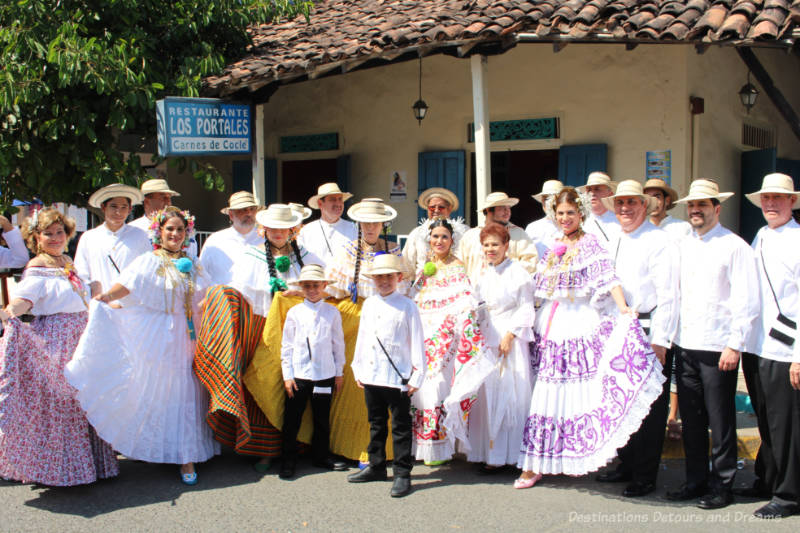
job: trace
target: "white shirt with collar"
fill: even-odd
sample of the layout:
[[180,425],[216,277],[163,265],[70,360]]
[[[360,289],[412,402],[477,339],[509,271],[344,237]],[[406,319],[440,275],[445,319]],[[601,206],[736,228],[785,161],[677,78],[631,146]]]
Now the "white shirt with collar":
[[115,232],[111,231],[105,223],[100,226],[83,233],[77,247],[74,263],[77,272],[91,283],[97,282],[101,283],[101,290],[106,291],[110,289],[122,271],[139,256],[152,250],[152,244],[146,233],[139,228],[124,224]]
[[634,310],[640,313],[652,313],[650,320],[650,343],[670,348],[677,333],[679,314],[679,288],[680,266],[678,247],[670,235],[646,219],[638,228],[629,233],[621,231],[612,250],[615,260],[615,271],[621,283],[627,304]]
[[340,217],[337,222],[331,224],[321,219],[316,220],[304,225],[301,229],[297,239],[298,243],[321,261],[323,268],[332,262],[338,250],[347,243],[357,239],[357,227],[355,223]]
[[551,220],[545,216],[528,224],[525,229],[526,234],[532,239],[536,248],[538,257],[545,257],[548,249],[552,248],[554,242],[562,233],[559,227]]
[[[484,227],[480,226],[469,230],[461,237],[456,255],[464,263],[467,275],[471,281],[477,280],[486,264],[480,240],[480,232]],[[516,261],[531,275],[535,273],[538,260],[538,256],[536,246],[526,232],[510,222],[507,226],[510,238],[507,256]]]
[[665,219],[662,219],[658,227],[664,230],[677,242],[692,234],[693,229],[690,223],[686,221],[673,217],[670,215],[666,215]]
[[[147,216],[143,215],[129,223],[128,225],[139,228],[148,234],[152,222]],[[192,258],[197,258],[197,243],[194,237],[192,237],[189,242],[189,244],[186,249],[186,254]]]
[[680,243],[681,266],[680,271],[680,314],[678,334],[675,343],[686,349],[720,352],[726,347],[740,351],[745,351],[760,310],[760,300],[755,259],[751,248],[738,236],[719,223],[701,237],[695,231]]
[[[793,218],[785,224],[773,230],[767,226],[761,228],[754,239],[752,246],[755,253],[761,296],[761,315],[753,336],[752,351],[762,357],[776,361],[800,363],[800,338],[796,337],[792,348],[767,335],[774,326],[779,312],[778,305],[782,314],[796,323],[800,323],[800,226]],[[772,285],[772,290],[767,279],[767,274]]]
[[0,247],[0,268],[20,268],[25,267],[29,260],[29,254],[20,232],[15,226],[12,230],[1,233],[9,248],[4,247]]
[[354,355],[351,366],[355,379],[363,384],[396,388],[407,390],[406,386],[402,385],[401,378],[389,362],[389,356],[401,375],[408,380],[408,385],[417,388],[421,387],[425,374],[425,341],[419,312],[413,300],[395,292],[387,296],[374,295],[366,299],[363,304]]
[[607,209],[602,215],[597,216],[592,213],[587,220],[583,223],[582,228],[584,232],[593,234],[598,238],[598,242],[607,250],[611,250],[611,244],[615,242],[621,231],[620,225],[614,213]]
[[342,376],[345,362],[345,347],[341,316],[337,308],[323,300],[313,303],[306,299],[302,303],[291,308],[288,312],[284,324],[281,348],[281,367],[284,381],[292,379],[302,379],[316,381]]
[[264,238],[259,235],[255,225],[251,231],[243,235],[232,226],[209,235],[204,244],[200,256],[200,263],[210,278],[212,285],[229,285],[233,277],[233,269],[235,261],[239,260],[249,247],[263,244]]

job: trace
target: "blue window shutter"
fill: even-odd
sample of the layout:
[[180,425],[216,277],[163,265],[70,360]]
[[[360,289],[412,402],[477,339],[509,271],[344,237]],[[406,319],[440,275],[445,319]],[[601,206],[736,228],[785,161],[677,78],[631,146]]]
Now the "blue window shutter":
[[[445,151],[443,152],[420,152],[418,158],[418,195],[428,188],[435,187],[445,188],[455,193],[459,200],[459,209],[450,216],[455,217],[464,217],[465,191],[465,151]],[[427,218],[427,212],[419,208],[419,218]]]
[[273,159],[265,159],[265,188],[266,204],[276,203],[278,200],[277,187],[278,183],[277,160]]
[[577,187],[583,185],[589,173],[596,171],[601,171],[605,172],[607,168],[607,144],[587,144],[585,145],[566,145],[561,147],[559,151],[559,180],[566,185]]
[[252,192],[252,162],[249,160],[234,160],[232,163],[232,188],[233,192],[243,191]]

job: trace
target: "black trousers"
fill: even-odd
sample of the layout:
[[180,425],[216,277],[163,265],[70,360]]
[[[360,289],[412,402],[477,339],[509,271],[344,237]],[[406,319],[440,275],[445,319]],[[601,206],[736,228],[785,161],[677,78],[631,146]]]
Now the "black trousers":
[[[310,397],[313,421],[312,450],[312,460],[317,461],[323,461],[329,456],[330,409],[334,384],[334,377],[324,380],[316,381],[300,379],[295,379],[298,388],[290,399],[287,394],[284,413],[284,422],[282,432],[282,455],[285,460],[295,461],[297,456],[297,445],[296,440],[303,414]],[[315,388],[327,388],[330,392],[323,393],[319,392],[313,393]]]
[[[717,368],[721,353],[701,350],[688,350],[676,346],[677,360],[676,368],[679,406],[683,423],[683,436],[687,484],[706,485],[713,491],[730,491],[737,469],[737,449],[735,397],[737,381],[737,370],[723,372]],[[709,427],[712,434],[711,468],[709,473]]]
[[669,409],[670,387],[674,355],[674,349],[667,350],[663,373],[666,379],[661,393],[651,406],[649,414],[645,418],[639,428],[630,438],[627,444],[618,451],[620,462],[617,468],[618,471],[631,475],[632,481],[645,484],[656,482],[663,447],[666,422]]
[[756,480],[753,486],[771,493],[774,487],[776,475],[776,464],[772,451],[766,406],[766,390],[762,385],[759,373],[759,362],[762,358],[757,355],[749,353],[742,353],[742,367],[751,403],[757,418],[758,429],[761,441],[754,465]]
[[782,505],[793,506],[800,504],[800,391],[793,389],[789,381],[789,371],[790,363],[759,358],[758,366],[761,385],[765,391],[770,391],[764,397],[764,402],[772,453],[776,465],[772,500]]
[[374,468],[386,468],[386,453],[385,446],[388,433],[388,416],[391,411],[394,459],[393,460],[393,476],[398,477],[410,477],[412,466],[412,423],[410,411],[410,398],[407,393],[397,388],[368,385],[364,385],[364,393],[370,429],[370,441],[367,448],[370,466]]

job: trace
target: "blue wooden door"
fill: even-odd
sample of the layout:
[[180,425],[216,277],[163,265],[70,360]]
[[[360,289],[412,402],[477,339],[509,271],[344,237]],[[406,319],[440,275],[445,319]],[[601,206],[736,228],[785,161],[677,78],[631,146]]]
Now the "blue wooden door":
[[[450,215],[453,217],[463,217],[465,200],[465,151],[445,151],[443,152],[423,152],[418,155],[418,194],[431,187],[439,187],[447,189],[456,194],[459,201],[459,209]],[[419,209],[419,218],[428,218],[425,210]]]
[[741,156],[741,182],[740,190],[736,191],[740,204],[740,216],[738,233],[748,244],[752,242],[759,228],[765,224],[761,210],[745,198],[744,194],[759,190],[764,176],[775,171],[776,167],[776,148],[743,152]]
[[575,187],[584,185],[588,174],[594,171],[600,171],[605,172],[607,167],[607,144],[587,144],[585,145],[569,145],[561,146],[559,150],[559,164],[558,179],[566,185]]

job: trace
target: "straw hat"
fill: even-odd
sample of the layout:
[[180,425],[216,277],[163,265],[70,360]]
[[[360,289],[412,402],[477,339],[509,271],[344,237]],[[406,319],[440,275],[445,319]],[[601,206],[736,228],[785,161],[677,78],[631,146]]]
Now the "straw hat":
[[383,253],[385,254],[376,255],[373,259],[371,267],[368,271],[364,272],[364,276],[372,277],[376,275],[396,273],[406,274],[407,270],[405,262],[403,258],[389,253]]
[[394,219],[397,215],[396,210],[385,204],[381,198],[366,198],[348,209],[347,214],[349,218],[357,222],[386,222]]
[[181,196],[178,192],[170,189],[166,180],[162,179],[150,179],[143,182],[140,187],[141,192],[145,196],[152,193],[166,193],[172,196]]
[[297,226],[302,220],[302,215],[293,211],[289,205],[283,204],[271,204],[265,209],[257,212],[255,217],[257,222],[264,227],[274,229],[288,229]]
[[142,203],[143,199],[143,193],[137,188],[119,183],[115,183],[104,187],[94,192],[90,197],[88,202],[90,206],[98,209],[102,209],[102,203],[110,199],[118,197],[124,197],[130,199],[132,205],[137,205]]
[[449,203],[452,211],[456,211],[459,206],[459,201],[456,195],[452,192],[446,189],[437,187],[427,189],[420,194],[418,201],[418,205],[423,209],[427,210],[428,204],[431,198],[438,197],[443,199]]
[[337,183],[330,182],[319,186],[317,194],[309,198],[308,203],[309,206],[314,209],[319,209],[319,200],[327,196],[338,194],[343,195],[343,202],[348,200],[354,196],[350,193],[341,191]]
[[261,208],[262,206],[256,202],[254,195],[250,192],[246,191],[239,191],[232,194],[229,199],[229,203],[228,207],[221,209],[221,213],[228,215],[230,209],[242,209],[250,207],[256,207]]
[[542,190],[540,193],[532,195],[532,199],[533,198],[540,203],[542,203],[545,196],[557,194],[563,189],[564,185],[558,180],[554,179],[552,180],[548,180],[543,183]]
[[307,264],[302,267],[300,275],[294,284],[298,284],[304,281],[315,281],[328,282],[332,281],[326,277],[324,268],[317,264]]
[[288,204],[294,212],[301,215],[303,220],[308,219],[312,214],[312,210],[306,207],[301,204],[291,202]]
[[659,189],[663,191],[665,195],[667,195],[669,199],[669,203],[668,204],[669,208],[673,207],[678,198],[678,194],[676,190],[670,187],[663,179],[657,178],[652,178],[647,180],[644,186],[644,190],[651,189]]
[[620,197],[641,197],[646,201],[648,214],[654,210],[657,206],[657,199],[644,193],[642,184],[635,180],[622,180],[617,187],[614,195],[600,199],[607,210],[614,211],[614,199]]
[[731,192],[720,193],[718,184],[713,181],[705,179],[698,179],[693,181],[690,186],[689,194],[685,197],[676,201],[676,203],[684,203],[691,201],[705,199],[716,199],[723,202],[735,194]]
[[586,187],[590,186],[603,185],[610,187],[612,191],[615,191],[617,187],[617,183],[611,180],[611,179],[607,174],[603,172],[596,171],[592,172],[588,175],[586,184],[577,188],[578,191],[582,193],[586,192]]
[[762,181],[762,186],[760,190],[753,193],[746,194],[745,197],[758,207],[761,207],[761,194],[766,193],[785,194],[794,195],[795,199],[792,205],[792,210],[800,209],[800,191],[794,190],[794,183],[792,177],[781,173],[772,173],[765,176]]
[[504,206],[511,207],[519,203],[519,199],[510,197],[504,192],[492,192],[486,197],[484,209],[488,209],[493,207]]

